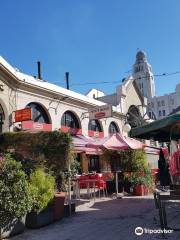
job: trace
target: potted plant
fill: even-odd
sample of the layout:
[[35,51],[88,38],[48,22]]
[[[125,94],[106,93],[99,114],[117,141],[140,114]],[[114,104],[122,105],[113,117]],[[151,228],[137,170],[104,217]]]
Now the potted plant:
[[143,150],[133,150],[131,155],[132,159],[131,164],[131,172],[130,179],[131,185],[134,189],[134,193],[135,195],[139,195],[141,196],[147,194],[150,188],[152,187],[153,181],[151,172],[149,168],[145,153]]
[[135,175],[130,178],[131,186],[133,187],[133,191],[134,195],[141,196],[145,195],[145,188],[146,184],[145,186],[146,183],[145,178],[141,176],[137,176]]
[[133,187],[133,191],[135,195],[142,196],[148,194],[149,190],[152,188],[153,184],[153,180],[150,172],[148,171],[147,171],[143,173],[142,172],[140,173],[133,173],[131,177],[130,178],[131,186]]
[[5,154],[4,157],[0,157],[0,215],[0,239],[14,235],[23,232],[25,228],[25,216],[27,212],[31,210],[32,205],[32,201],[25,173],[23,172],[21,164],[13,159],[10,154]]
[[53,222],[54,219],[53,214],[53,207],[52,203],[54,196],[55,179],[50,174],[46,174],[43,169],[36,169],[30,176],[29,186],[31,194],[33,198],[33,203],[32,210],[26,217],[26,226],[29,228],[38,228],[49,224]]

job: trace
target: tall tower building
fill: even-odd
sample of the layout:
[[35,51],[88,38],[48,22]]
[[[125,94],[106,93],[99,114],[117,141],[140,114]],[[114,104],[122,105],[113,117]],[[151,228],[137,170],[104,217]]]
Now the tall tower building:
[[135,80],[143,96],[149,99],[153,98],[155,95],[155,83],[151,65],[148,63],[146,55],[144,51],[138,51],[136,55],[136,61],[134,65],[133,66],[133,77]]

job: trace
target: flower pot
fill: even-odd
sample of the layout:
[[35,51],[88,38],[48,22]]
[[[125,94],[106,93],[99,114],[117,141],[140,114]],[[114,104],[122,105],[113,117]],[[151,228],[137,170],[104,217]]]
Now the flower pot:
[[138,185],[134,186],[134,195],[139,196],[143,196],[145,192],[144,189],[144,185]]
[[12,236],[22,233],[25,229],[25,217],[20,218],[22,219],[16,219],[18,218],[13,219],[6,227],[0,228],[0,239],[6,238]]
[[[64,217],[66,217],[70,216],[69,204],[65,204],[64,207]],[[76,210],[75,205],[75,203],[71,203],[71,214],[74,214]]]
[[53,217],[53,208],[54,207],[50,206],[48,207],[42,211],[38,213],[36,212],[32,212],[28,214],[27,213],[26,220],[26,227],[29,228],[39,228],[49,224],[53,222],[54,218]]
[[59,192],[61,193],[55,193],[54,200],[53,213],[53,217],[55,221],[57,220],[61,220],[59,219],[63,218],[64,214],[64,207],[65,197],[65,193],[63,192]]

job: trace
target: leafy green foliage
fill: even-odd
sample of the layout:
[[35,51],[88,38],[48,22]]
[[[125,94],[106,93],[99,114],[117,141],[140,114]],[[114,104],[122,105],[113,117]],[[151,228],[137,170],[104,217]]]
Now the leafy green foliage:
[[125,182],[129,182],[134,186],[138,184],[142,184],[150,188],[152,188],[153,184],[153,180],[150,169],[149,168],[145,152],[142,150],[126,150],[124,151],[118,151],[120,152],[114,151],[107,151],[105,152],[106,156],[109,160],[111,165],[111,168],[116,171],[121,170],[124,174],[124,180]]
[[51,132],[46,132],[30,133],[26,132],[10,133],[3,133],[0,137],[0,151],[5,152],[9,150],[14,152],[15,155],[21,155],[21,158],[17,157],[21,162],[23,166],[24,171],[29,174],[34,170],[34,166],[38,167],[40,166],[46,169],[50,170],[55,177],[56,181],[56,186],[58,190],[61,190],[61,186],[64,180],[62,177],[62,172],[67,171],[68,167],[68,162],[70,161],[71,147],[72,139],[70,133],[65,133],[58,131],[53,131]]
[[153,184],[153,180],[151,172],[147,161],[145,152],[142,150],[135,150],[137,151],[133,151],[132,156],[133,161],[132,162],[131,168],[132,172],[130,177],[129,180],[131,182],[132,186],[139,185],[144,185],[150,188],[152,188]]
[[106,159],[108,159],[111,166],[111,168],[113,171],[117,171],[121,170],[122,172],[126,172],[131,171],[132,154],[132,150],[116,151],[107,150],[106,152],[105,150],[104,157]]
[[72,177],[79,173],[81,170],[80,161],[79,163],[76,159],[72,159],[74,160],[71,162],[71,177]]
[[143,172],[148,170],[148,164],[145,153],[143,150],[134,150],[133,152],[132,150],[132,155],[131,170],[133,172]]
[[25,174],[22,170],[22,167],[20,163],[15,161],[11,156],[10,154],[6,154],[3,159],[0,160],[0,215],[0,228],[2,228],[6,226],[15,218],[21,218],[21,217],[26,215],[27,212],[31,210],[32,204],[32,200],[29,189]]
[[21,154],[14,152],[13,154],[12,152],[12,157],[17,161],[21,163],[22,167],[23,170],[28,177],[29,177],[32,172],[35,171],[36,168],[41,166],[39,165],[38,164],[35,160],[27,158],[23,158],[25,157]]
[[42,169],[38,169],[30,175],[29,187],[33,200],[33,205],[32,210],[36,212],[38,212],[42,210],[47,207],[48,204],[50,203],[54,196],[54,193],[55,181],[54,177],[50,175],[45,173]]

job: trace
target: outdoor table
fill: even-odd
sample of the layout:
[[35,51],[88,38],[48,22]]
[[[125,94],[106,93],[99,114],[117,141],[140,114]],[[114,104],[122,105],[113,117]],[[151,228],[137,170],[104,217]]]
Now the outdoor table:
[[175,195],[171,194],[172,190],[166,191],[168,192],[158,191],[156,190],[154,193],[154,195],[156,207],[157,208],[159,209],[159,216],[161,229],[166,229],[168,228],[167,224],[166,207],[165,209],[166,205],[164,204],[169,203],[180,203],[180,195]]

